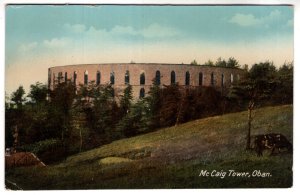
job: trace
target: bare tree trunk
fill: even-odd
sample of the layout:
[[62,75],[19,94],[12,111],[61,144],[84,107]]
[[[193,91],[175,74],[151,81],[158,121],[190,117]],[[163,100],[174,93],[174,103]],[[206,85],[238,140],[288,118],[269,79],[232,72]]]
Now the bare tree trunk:
[[186,88],[184,91],[183,97],[181,97],[181,99],[179,109],[177,114],[175,126],[177,126],[179,124],[182,112],[181,114],[182,110],[184,100],[185,102],[186,94]]
[[82,145],[83,141],[82,138],[82,134],[81,127],[79,132],[80,134],[80,144],[79,151],[80,153],[82,149]]
[[13,149],[13,153],[16,153],[17,152],[18,140],[18,126],[16,125],[12,128],[14,128],[13,139],[14,137]]
[[251,149],[251,127],[253,118],[252,116],[252,112],[254,108],[254,102],[252,99],[249,103],[248,108],[248,129],[247,136],[246,140],[247,139],[246,147],[247,151],[249,149]]

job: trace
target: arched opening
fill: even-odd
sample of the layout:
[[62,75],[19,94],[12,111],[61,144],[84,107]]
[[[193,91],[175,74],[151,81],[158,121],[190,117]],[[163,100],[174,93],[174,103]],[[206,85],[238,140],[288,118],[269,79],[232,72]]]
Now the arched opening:
[[190,75],[189,71],[187,71],[185,77],[185,85],[190,85]]
[[88,83],[88,71],[86,70],[84,74],[84,84],[87,85]]
[[174,71],[172,71],[171,74],[171,84],[175,84],[176,80],[176,75]]
[[222,74],[221,77],[221,86],[224,87],[225,81],[224,74]]
[[64,79],[66,83],[68,79],[67,73],[66,71],[65,74]]
[[96,78],[96,84],[99,85],[100,85],[101,75],[99,71],[97,71]]
[[58,83],[61,83],[62,77],[63,79],[62,72],[59,72],[58,75]]
[[129,84],[130,81],[130,77],[128,69],[125,74],[125,84]]
[[199,75],[199,86],[202,86],[203,84],[203,73],[200,72]]
[[240,78],[240,75],[238,73],[237,75],[237,79],[239,82]]
[[211,86],[214,86],[215,82],[214,84],[214,73],[211,73]]
[[145,73],[144,72],[140,74],[140,85],[145,85]]
[[55,73],[54,72],[52,76],[53,78],[53,85],[55,85],[57,81],[56,78]]
[[234,78],[232,73],[230,76],[230,80],[232,84],[234,82]]
[[48,85],[49,89],[51,85],[51,72],[49,68],[48,70]]
[[73,81],[76,86],[77,78],[77,73],[78,72],[74,71],[73,76]]
[[115,77],[114,72],[111,72],[110,75],[110,84],[114,85],[115,83]]
[[139,98],[144,98],[145,96],[145,90],[146,89],[142,88],[140,90]]
[[156,72],[155,79],[155,83],[156,85],[160,85],[160,81],[161,75],[160,77],[160,72],[158,69]]

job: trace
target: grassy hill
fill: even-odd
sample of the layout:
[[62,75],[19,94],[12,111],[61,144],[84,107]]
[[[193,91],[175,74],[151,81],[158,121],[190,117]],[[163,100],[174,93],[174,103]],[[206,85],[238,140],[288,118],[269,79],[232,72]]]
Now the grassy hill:
[[[263,157],[257,157],[253,151],[245,151],[247,123],[247,112],[241,112],[197,120],[174,127],[167,128],[151,133],[117,141],[107,145],[69,157],[61,164],[44,167],[16,168],[6,171],[6,179],[24,189],[133,189],[174,188],[207,188],[262,187],[290,187],[292,183],[292,155],[284,152],[273,156],[269,155],[270,151],[266,151]],[[293,109],[291,105],[268,107],[255,110],[252,135],[270,132],[283,133],[292,143]],[[237,172],[249,172],[250,176],[240,177],[229,175],[230,170]],[[198,176],[202,170],[215,173],[208,176]],[[226,172],[226,176],[222,178],[216,176],[215,172]],[[266,173],[264,177],[252,176],[253,173]]]

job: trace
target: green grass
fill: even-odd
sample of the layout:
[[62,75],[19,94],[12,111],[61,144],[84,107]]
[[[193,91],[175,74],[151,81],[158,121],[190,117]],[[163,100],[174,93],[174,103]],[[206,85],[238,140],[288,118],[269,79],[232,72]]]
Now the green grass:
[[[14,182],[23,189],[131,189],[174,188],[221,188],[270,187],[292,187],[292,154],[282,153],[275,156],[269,156],[267,150],[263,157],[257,157],[253,151],[245,151],[245,138],[247,127],[247,112],[241,112],[197,120],[174,127],[167,128],[151,133],[127,139],[123,139],[101,147],[69,157],[61,164],[44,167],[18,168],[6,171],[6,179]],[[254,115],[252,135],[269,132],[275,132],[283,134],[292,142],[293,110],[291,104],[286,106],[270,107],[255,110]],[[200,170],[206,170],[210,172],[214,170],[227,172],[232,169],[237,171],[252,173],[255,169],[270,173],[272,177],[226,177],[222,179],[218,177],[199,177]]]

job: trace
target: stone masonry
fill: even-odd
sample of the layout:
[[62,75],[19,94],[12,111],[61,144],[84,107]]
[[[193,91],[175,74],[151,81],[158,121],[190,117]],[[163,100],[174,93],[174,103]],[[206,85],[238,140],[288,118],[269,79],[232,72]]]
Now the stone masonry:
[[[98,72],[98,81],[102,84],[109,84],[111,81],[111,74],[114,73],[114,88],[116,97],[123,93],[123,89],[126,87],[125,78],[126,71],[129,78],[129,84],[132,85],[133,91],[133,97],[136,99],[140,97],[142,87],[144,90],[146,95],[155,78],[158,70],[160,74],[160,85],[171,85],[171,72],[174,71],[175,75],[175,81],[181,86],[185,86],[187,81],[186,75],[190,77],[188,86],[193,87],[201,85],[204,86],[213,86],[217,88],[227,88],[234,82],[240,79],[244,74],[244,70],[237,68],[220,67],[199,65],[181,64],[132,63],[115,63],[113,64],[98,64],[76,65],[56,66],[48,69],[48,84],[50,89],[53,89],[55,82],[59,78],[61,78],[61,82],[65,80],[65,77],[74,81],[74,74],[76,74],[76,85],[83,84],[85,79],[89,82],[93,80],[97,83],[97,74]],[[144,73],[145,79],[145,83],[141,85],[141,74]],[[201,73],[202,75],[202,81],[201,78]],[[99,79],[100,74],[100,81]]]

